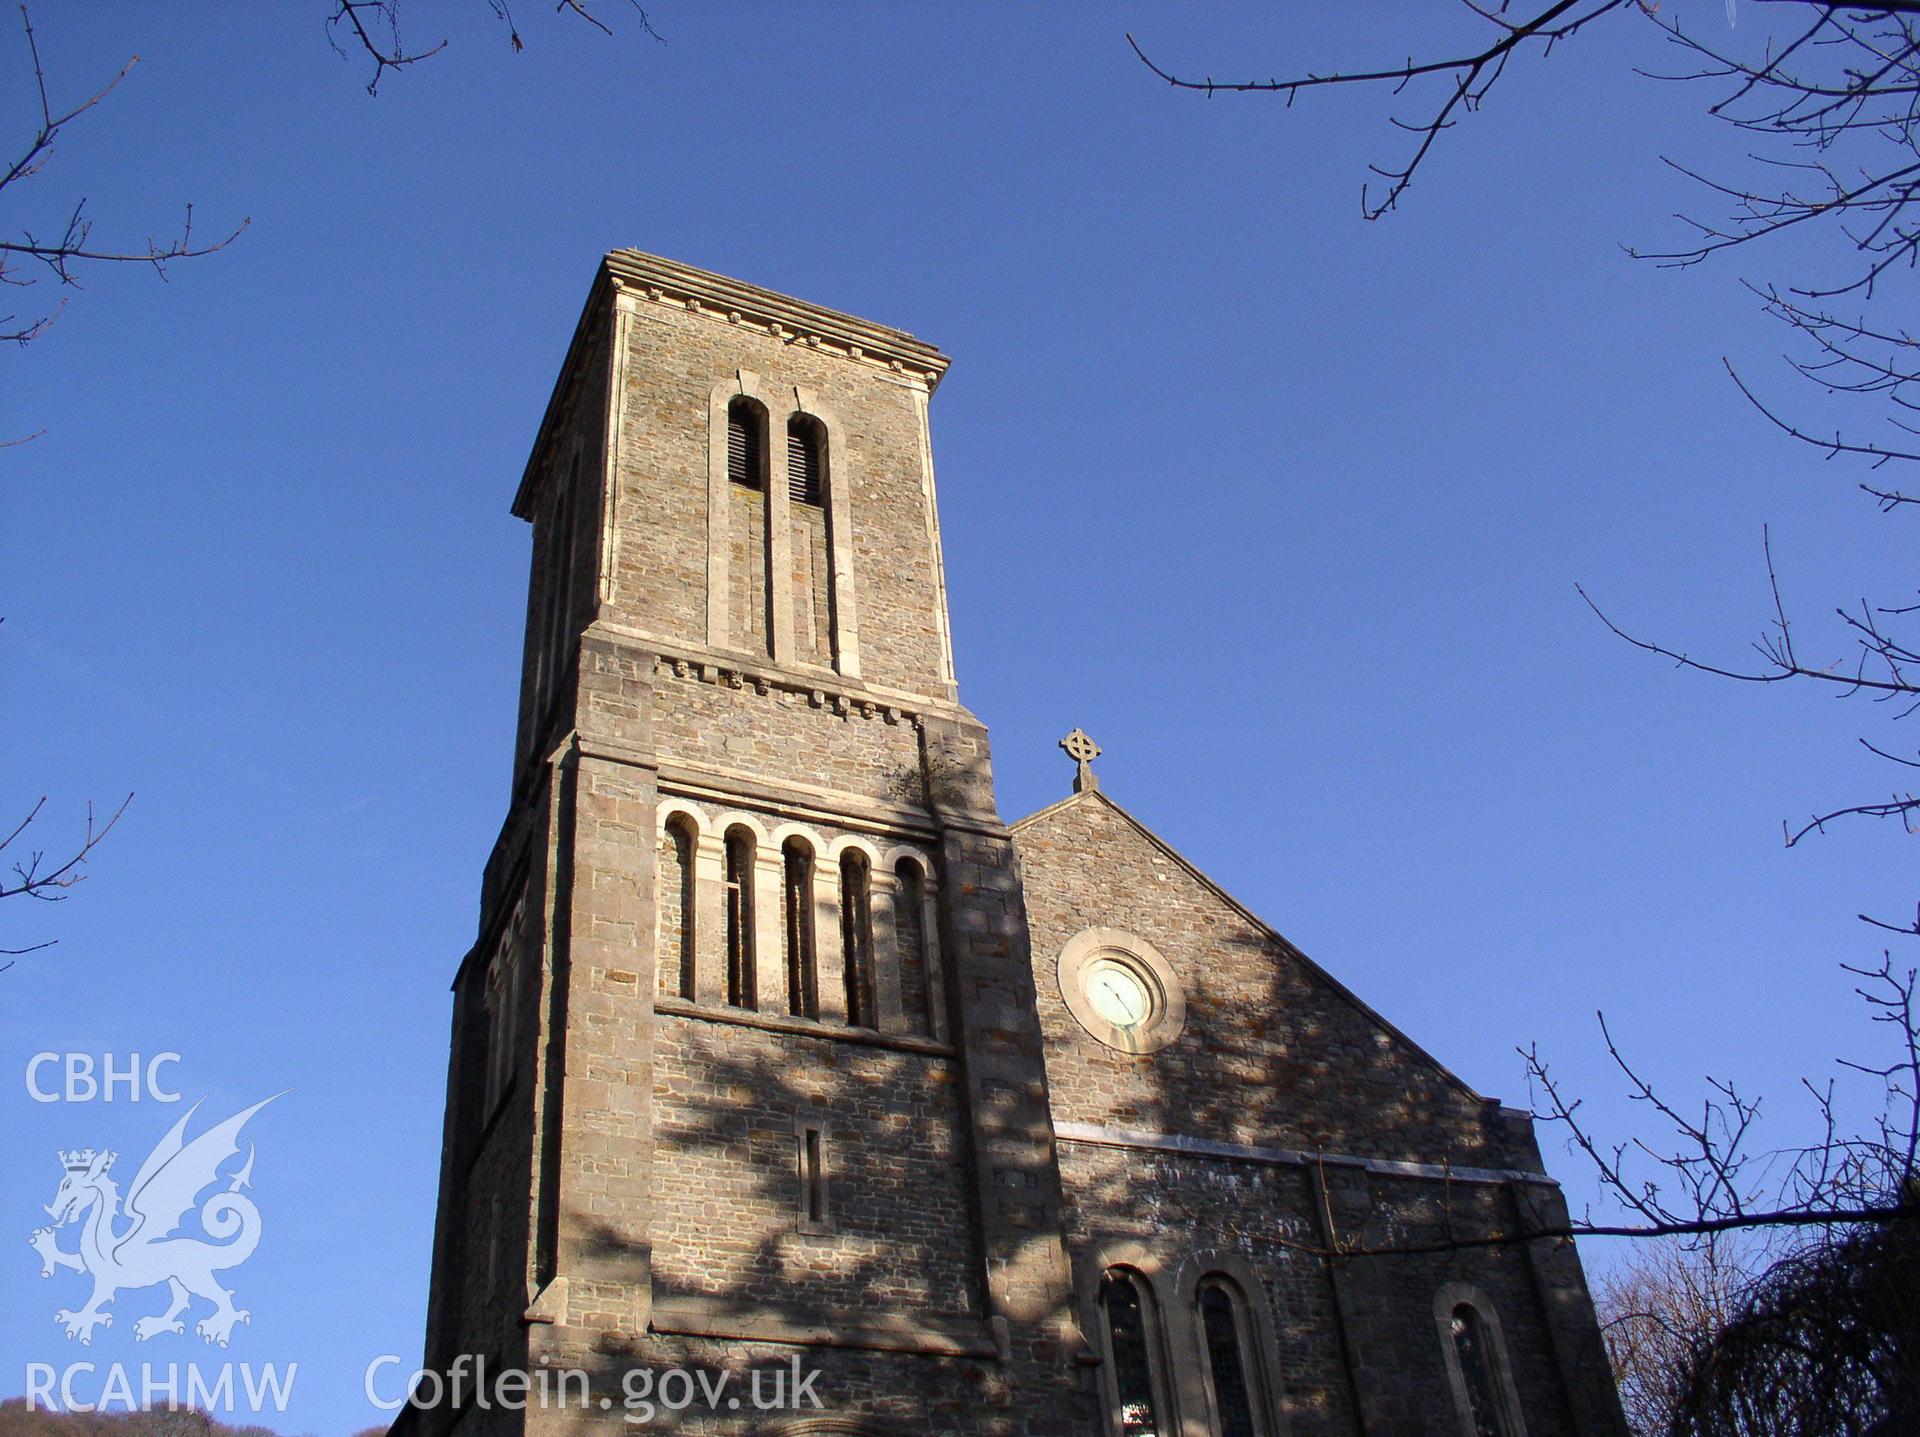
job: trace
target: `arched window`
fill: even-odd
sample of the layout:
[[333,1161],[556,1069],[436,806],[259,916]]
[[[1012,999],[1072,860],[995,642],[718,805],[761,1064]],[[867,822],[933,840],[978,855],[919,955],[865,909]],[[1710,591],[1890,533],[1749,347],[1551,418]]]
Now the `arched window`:
[[765,412],[759,405],[744,397],[737,397],[729,403],[727,414],[727,475],[732,483],[757,490],[763,487],[766,464],[766,431]]
[[1253,1385],[1252,1334],[1244,1301],[1238,1288],[1222,1277],[1204,1278],[1198,1288],[1196,1303],[1199,1329],[1204,1351],[1206,1381],[1215,1437],[1263,1437]]
[[524,947],[525,902],[517,903],[500,937],[485,974],[483,998],[488,1028],[484,1101],[486,1113],[490,1115],[511,1085],[518,1066],[518,1032],[523,979],[521,958]]
[[801,839],[791,837],[784,846],[784,938],[790,1015],[815,1020],[819,1015],[813,892],[813,852]]
[[1138,1273],[1117,1267],[1104,1275],[1099,1290],[1099,1304],[1105,1332],[1110,1381],[1108,1389],[1111,1428],[1116,1437],[1169,1437],[1172,1417],[1165,1406],[1160,1337],[1152,1299]]
[[824,501],[825,446],[823,429],[817,420],[805,415],[795,415],[788,422],[788,498],[794,503],[821,506]]
[[856,849],[847,849],[840,862],[841,894],[841,919],[848,1021],[851,1026],[877,1027],[873,973],[873,938],[870,871],[867,859]]
[[694,854],[697,840],[690,818],[678,813],[669,818],[661,837],[658,886],[659,938],[657,958],[660,990],[691,1001],[696,997],[695,950],[693,928],[695,908],[694,883]]
[[720,522],[712,536],[721,545],[727,577],[724,605],[726,645],[751,652],[772,655],[774,584],[771,535],[767,525],[769,417],[761,402],[738,394],[728,401],[726,431],[727,497],[718,504]]
[[925,885],[919,864],[902,858],[896,865],[894,931],[897,943],[903,1016],[910,1032],[922,1034],[931,1033],[930,1012],[931,996],[928,990],[927,940],[923,908]]
[[1521,1437],[1514,1420],[1512,1382],[1505,1368],[1503,1345],[1496,1331],[1473,1302],[1456,1301],[1444,1325],[1450,1343],[1456,1398],[1464,1437]]
[[573,634],[575,569],[577,564],[577,537],[575,531],[574,495],[578,486],[579,455],[572,457],[565,482],[550,504],[545,521],[546,572],[542,608],[542,622],[536,666],[535,698],[542,712],[556,692],[567,665],[567,645]]
[[829,472],[830,438],[825,422],[815,416],[794,413],[786,422],[786,505],[790,526],[790,570],[780,578],[791,585],[791,611],[795,656],[801,661],[826,667],[836,663],[834,566],[832,532],[826,505],[832,478]]
[[728,830],[725,843],[725,881],[727,961],[727,1002],[732,1006],[750,1009],[755,1007],[755,960],[753,895],[755,856],[755,846],[753,834],[743,826]]

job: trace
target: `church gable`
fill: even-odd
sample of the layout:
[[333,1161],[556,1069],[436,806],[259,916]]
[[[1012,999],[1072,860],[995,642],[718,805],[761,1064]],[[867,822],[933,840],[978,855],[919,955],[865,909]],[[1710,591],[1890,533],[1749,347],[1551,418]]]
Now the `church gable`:
[[[1514,1141],[1495,1104],[1478,1096],[1095,788],[1016,824],[1054,1123],[1400,1162],[1534,1168],[1538,1159]],[[1138,1029],[1119,1027],[1142,996],[1155,1010]]]

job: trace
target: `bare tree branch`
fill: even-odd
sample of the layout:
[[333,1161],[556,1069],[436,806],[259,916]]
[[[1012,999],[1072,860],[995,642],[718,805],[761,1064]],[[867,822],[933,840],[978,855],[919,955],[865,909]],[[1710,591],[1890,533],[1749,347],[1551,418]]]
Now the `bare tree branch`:
[[1418,137],[1411,157],[1399,167],[1369,166],[1375,174],[1390,182],[1385,198],[1375,204],[1362,189],[1362,214],[1375,220],[1395,207],[1440,135],[1456,123],[1456,113],[1475,111],[1503,72],[1509,56],[1528,42],[1537,42],[1542,54],[1605,14],[1628,6],[1636,0],[1557,0],[1524,21],[1509,22],[1499,13],[1469,2],[1467,7],[1484,20],[1492,21],[1501,34],[1491,44],[1461,55],[1346,73],[1306,73],[1287,79],[1251,79],[1226,82],[1180,78],[1151,59],[1131,32],[1125,38],[1143,65],[1171,86],[1209,94],[1263,92],[1283,94],[1289,107],[1301,92],[1338,85],[1385,86],[1397,97],[1412,83],[1432,76],[1445,79],[1442,96],[1427,119],[1415,122],[1392,118],[1391,124]]
[[[329,42],[342,59],[357,51],[373,61],[374,71],[366,86],[368,95],[377,95],[380,83],[389,71],[397,71],[438,54],[450,43],[444,38],[423,49],[409,48],[401,39],[399,29],[400,0],[333,0],[334,8],[326,20]],[[489,9],[506,28],[509,46],[517,53],[527,48],[507,0],[487,0]],[[614,30],[589,9],[590,0],[556,0],[555,13],[568,13],[609,36]],[[659,42],[665,43],[639,0],[627,0],[643,32]]]
[[[19,272],[23,260],[42,266],[62,285],[78,287],[77,267],[92,264],[138,264],[150,266],[164,280],[169,262],[213,254],[232,242],[249,224],[245,218],[225,237],[208,243],[196,240],[193,229],[193,208],[188,204],[180,231],[168,239],[149,236],[141,245],[94,244],[84,197],[67,210],[57,230],[45,238],[31,227],[21,227],[18,238],[0,238],[0,284],[25,289],[38,281]],[[137,63],[138,57],[129,60],[103,87],[71,106],[57,110],[49,98],[45,73],[28,9],[22,4],[20,10],[40,117],[36,128],[16,160],[0,176],[0,199],[17,197],[19,187],[42,173],[55,141],[66,126],[104,102]],[[63,301],[28,319],[15,314],[0,315],[0,340],[25,345],[42,335],[65,306]]]
[[[44,849],[32,849],[19,859],[9,860],[12,879],[0,874],[0,899],[25,896],[51,902],[64,900],[71,889],[86,878],[83,868],[93,851],[120,821],[134,795],[127,795],[104,824],[97,824],[92,803],[87,804],[85,830],[77,845],[64,850],[65,857],[50,858]],[[0,853],[6,853],[39,818],[48,800],[44,795],[34,803],[11,831],[0,837]],[[54,939],[16,948],[0,948],[0,955],[12,958],[52,946]],[[1,973],[13,964],[0,965]]]

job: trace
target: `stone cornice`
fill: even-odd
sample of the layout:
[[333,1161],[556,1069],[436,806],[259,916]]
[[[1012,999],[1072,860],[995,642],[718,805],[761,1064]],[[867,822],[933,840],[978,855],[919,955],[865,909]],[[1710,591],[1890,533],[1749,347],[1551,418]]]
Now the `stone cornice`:
[[925,384],[929,391],[936,387],[951,361],[936,346],[893,328],[665,258],[633,250],[617,250],[605,256],[603,271],[622,289],[726,322],[749,326],[786,341],[876,365]]
[[656,653],[653,671],[656,677],[672,677],[739,690],[750,689],[761,695],[777,690],[803,695],[811,706],[845,718],[854,717],[919,727],[922,714],[910,698],[900,703],[885,695],[875,695],[862,684],[822,673],[819,677],[768,666],[764,667],[738,657],[715,659],[664,652]]
[[748,654],[713,649],[656,634],[602,617],[596,618],[586,631],[587,637],[601,637],[629,651],[652,652],[657,673],[669,672],[678,677],[756,690],[779,689],[807,695],[814,707],[827,707],[844,716],[884,717],[888,723],[907,721],[917,725],[928,716],[979,727],[980,720],[964,706],[946,697],[913,693],[863,679],[850,678],[823,667],[786,667]]
[[1437,1181],[1489,1184],[1524,1183],[1558,1188],[1557,1182],[1547,1174],[1521,1169],[1446,1165],[1225,1142],[1176,1134],[1128,1131],[1091,1124],[1054,1119],[1055,1138],[1062,1142],[1271,1165],[1356,1168],[1378,1175]]
[[876,1030],[842,1026],[815,1020],[735,1008],[716,1008],[661,995],[654,1000],[654,1012],[672,1017],[731,1025],[830,1042],[883,1049],[948,1061],[956,1056],[951,1046],[934,1040]]

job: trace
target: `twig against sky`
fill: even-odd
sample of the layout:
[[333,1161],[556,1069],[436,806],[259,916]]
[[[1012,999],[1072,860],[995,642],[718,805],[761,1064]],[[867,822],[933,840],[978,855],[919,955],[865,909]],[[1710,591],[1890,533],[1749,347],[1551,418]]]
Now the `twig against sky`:
[[[245,218],[225,237],[209,242],[195,239],[193,206],[187,203],[180,229],[168,238],[149,237],[137,244],[96,243],[85,197],[56,208],[50,227],[28,222],[12,232],[18,238],[0,237],[0,284],[25,290],[50,274],[60,285],[78,287],[81,267],[96,264],[135,264],[149,266],[164,280],[169,262],[213,254],[233,241],[248,224]],[[17,204],[26,183],[42,175],[61,131],[108,99],[139,59],[131,57],[106,84],[79,102],[57,108],[49,96],[47,79],[28,9],[23,5],[19,8],[40,119],[17,157],[0,177],[0,206]],[[28,317],[17,313],[0,314],[0,339],[26,345],[43,333],[64,308],[65,299]],[[26,261],[44,267],[44,273],[21,272]]]

